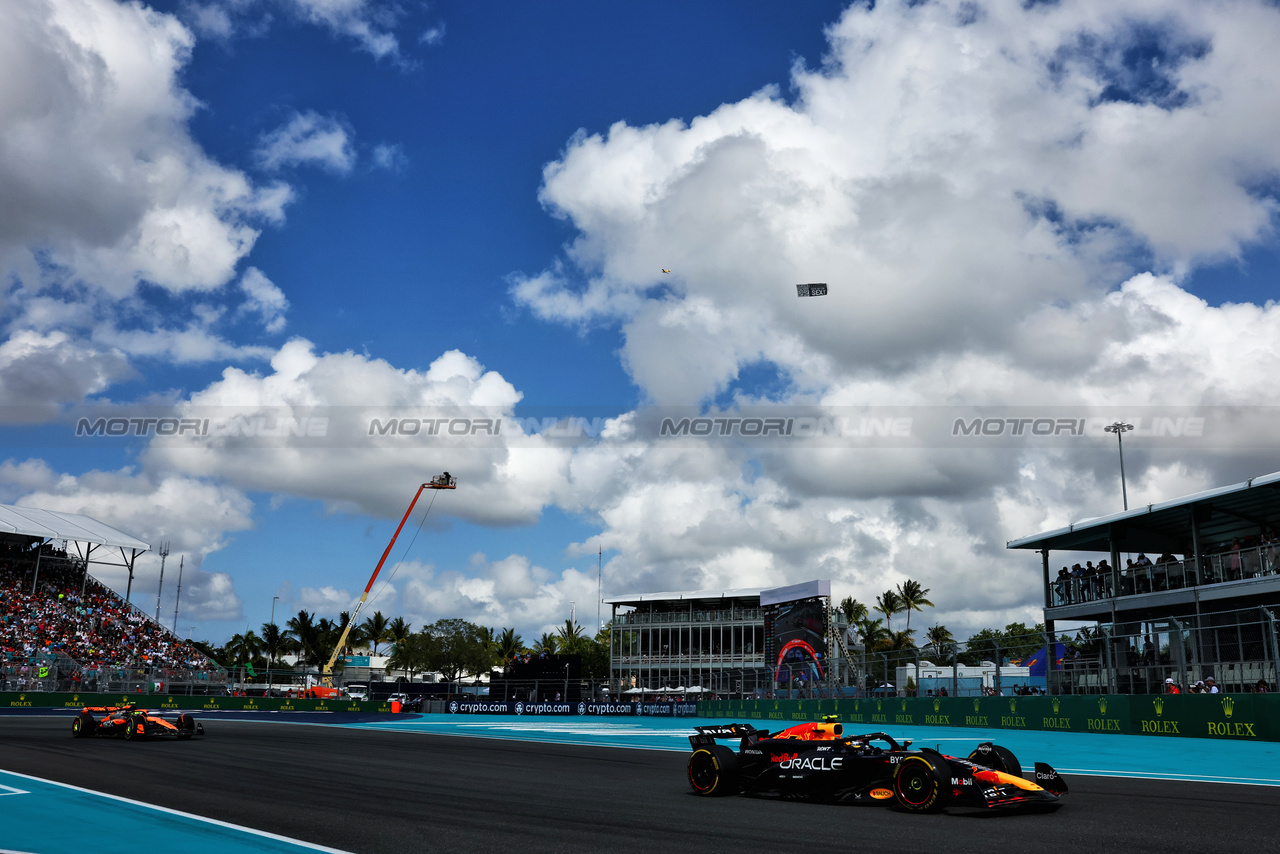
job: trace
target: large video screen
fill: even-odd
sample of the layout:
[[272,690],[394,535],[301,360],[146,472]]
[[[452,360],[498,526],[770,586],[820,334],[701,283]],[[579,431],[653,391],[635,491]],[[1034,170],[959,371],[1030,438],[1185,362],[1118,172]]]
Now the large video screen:
[[767,658],[774,670],[774,680],[782,687],[801,689],[819,684],[824,677],[827,664],[828,608],[826,598],[811,598],[769,605],[764,608],[764,621]]

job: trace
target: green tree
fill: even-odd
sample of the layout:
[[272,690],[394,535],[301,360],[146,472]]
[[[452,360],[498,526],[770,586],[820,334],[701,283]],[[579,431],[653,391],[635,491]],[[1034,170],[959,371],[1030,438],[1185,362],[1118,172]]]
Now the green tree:
[[539,654],[545,653],[549,655],[557,654],[558,648],[558,642],[557,635],[550,633],[544,633],[533,646],[532,651]]
[[866,606],[856,600],[851,596],[846,596],[839,604],[839,608],[843,613],[849,625],[854,625],[859,621],[868,616],[868,610]]
[[262,641],[251,629],[243,633],[234,635],[223,649],[223,653],[226,657],[225,665],[232,670],[241,665],[253,665],[262,653],[263,647]]
[[411,624],[402,617],[397,616],[388,624],[387,635],[392,643],[397,645],[412,634]]
[[446,681],[452,682],[464,675],[485,672],[492,664],[493,654],[486,644],[484,634],[479,626],[459,618],[441,619],[422,630],[434,639],[430,660],[431,669],[439,672]]
[[933,603],[926,597],[931,589],[922,587],[918,581],[907,579],[899,585],[897,591],[902,610],[906,613],[908,631],[910,627],[911,611],[922,611],[923,606],[933,607]]
[[576,654],[581,652],[581,647],[587,640],[583,635],[582,627],[571,620],[566,619],[565,624],[557,632],[558,639],[557,646],[560,654]]
[[505,628],[497,638],[497,656],[501,662],[508,662],[515,656],[523,652],[523,645],[521,637],[517,634],[513,628]]
[[327,660],[327,653],[323,650],[324,632],[321,625],[316,623],[313,615],[305,610],[300,610],[297,615],[287,622],[288,632],[296,643],[300,662],[305,666],[318,667]]
[[936,624],[925,631],[925,635],[927,643],[926,650],[926,655],[939,663],[949,661],[955,644],[955,639],[950,630],[940,624]]
[[378,656],[378,645],[390,639],[389,629],[391,621],[380,611],[376,611],[361,624],[361,634],[365,642],[371,644],[372,648],[371,652],[374,656]]
[[890,633],[879,619],[865,617],[857,622],[855,629],[862,640],[865,651],[869,653],[887,648],[890,641]]
[[434,636],[425,631],[410,634],[397,641],[387,661],[387,672],[401,671],[411,679],[418,673],[433,669],[432,663],[435,653],[436,640]]
[[881,613],[885,616],[887,628],[892,631],[891,616],[903,610],[903,606],[900,598],[898,594],[895,590],[891,589],[886,591],[876,598],[876,603],[875,610]]
[[580,649],[581,661],[581,672],[584,677],[595,679],[608,679],[610,670],[610,650],[611,628],[607,626],[591,639],[584,639]]
[[263,651],[267,656],[269,667],[279,667],[281,657],[292,650],[293,643],[290,637],[276,623],[264,623],[261,627],[261,638],[263,646]]

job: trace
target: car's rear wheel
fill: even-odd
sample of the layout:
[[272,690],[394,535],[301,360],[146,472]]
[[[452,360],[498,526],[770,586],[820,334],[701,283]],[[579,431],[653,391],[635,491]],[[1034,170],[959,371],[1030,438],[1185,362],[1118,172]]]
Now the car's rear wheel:
[[716,744],[697,748],[691,756],[688,765],[688,775],[691,786],[697,794],[705,796],[737,794],[739,771],[738,757],[732,750],[723,745]]
[[82,738],[91,736],[97,727],[97,722],[92,716],[86,713],[81,713],[72,721],[72,729],[73,737]]
[[922,755],[910,755],[903,758],[895,771],[893,790],[896,802],[907,811],[922,813],[932,813],[941,810],[949,800],[950,790],[949,772],[941,758]]
[[981,745],[968,756],[969,761],[1019,777],[1023,777],[1020,763],[1013,752],[1008,749],[998,745],[988,743]]
[[190,738],[195,734],[195,723],[191,716],[187,714],[180,714],[176,721],[177,733],[177,737],[181,739]]

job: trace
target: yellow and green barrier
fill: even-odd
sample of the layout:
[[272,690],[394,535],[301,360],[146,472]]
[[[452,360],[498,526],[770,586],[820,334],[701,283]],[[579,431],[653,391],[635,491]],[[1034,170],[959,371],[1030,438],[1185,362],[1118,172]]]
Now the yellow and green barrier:
[[1280,741],[1280,694],[1221,694],[1213,695],[1080,695],[954,698],[908,698],[796,700],[728,700],[699,702],[699,713],[702,717],[773,721],[786,724],[813,720],[835,713],[846,725],[870,731],[899,726],[940,726],[998,730],[1019,730],[1168,736]]

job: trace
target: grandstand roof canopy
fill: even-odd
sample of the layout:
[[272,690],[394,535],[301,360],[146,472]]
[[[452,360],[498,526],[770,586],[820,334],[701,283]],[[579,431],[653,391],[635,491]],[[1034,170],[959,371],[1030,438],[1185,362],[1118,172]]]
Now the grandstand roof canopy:
[[46,540],[57,539],[85,542],[105,546],[149,550],[150,544],[88,516],[77,514],[0,504],[0,535],[5,533],[38,538]]
[[759,598],[762,588],[739,588],[726,590],[709,590],[674,592],[664,592],[636,594],[607,598],[603,600],[605,604],[633,606],[653,602],[685,601]]
[[1203,552],[1211,551],[1214,545],[1240,537],[1257,535],[1267,526],[1280,526],[1280,471],[1230,486],[1208,490],[1165,502],[1150,504],[1124,512],[1077,522],[1070,526],[1007,542],[1008,549],[1110,551],[1112,542],[1120,551],[1187,554],[1190,547],[1193,512]]

